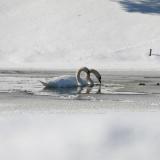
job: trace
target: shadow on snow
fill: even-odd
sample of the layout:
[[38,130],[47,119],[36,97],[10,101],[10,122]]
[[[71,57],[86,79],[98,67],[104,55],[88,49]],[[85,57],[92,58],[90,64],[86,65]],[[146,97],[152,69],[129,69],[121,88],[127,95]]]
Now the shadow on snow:
[[118,0],[118,1],[124,9],[128,12],[138,12],[146,14],[160,14],[160,0]]

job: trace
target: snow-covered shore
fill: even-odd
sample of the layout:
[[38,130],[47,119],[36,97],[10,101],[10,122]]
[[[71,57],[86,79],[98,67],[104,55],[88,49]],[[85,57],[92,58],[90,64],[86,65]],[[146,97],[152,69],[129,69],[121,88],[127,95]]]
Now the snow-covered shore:
[[149,49],[152,48],[154,53],[160,54],[160,49],[159,45],[160,41],[160,15],[157,11],[157,7],[152,6],[152,12],[147,11],[143,13],[144,6],[137,6],[137,10],[130,11],[129,5],[133,5],[135,8],[135,3],[140,1],[127,1],[128,5],[122,1],[98,0],[72,0],[68,1],[62,0],[57,1],[55,0],[11,0],[0,0],[1,9],[0,16],[1,25],[0,26],[0,68],[18,68],[65,69],[71,69],[86,65],[90,67],[94,67],[104,69],[151,70],[160,68],[160,58],[156,57],[148,57]]

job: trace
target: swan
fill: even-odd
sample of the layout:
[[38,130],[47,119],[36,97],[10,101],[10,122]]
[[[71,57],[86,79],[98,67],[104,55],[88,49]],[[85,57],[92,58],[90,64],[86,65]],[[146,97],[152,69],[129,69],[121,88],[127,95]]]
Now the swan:
[[94,69],[90,69],[89,72],[89,78],[90,86],[91,86],[95,85],[93,81],[90,77],[90,75],[91,73],[95,75],[95,76],[99,82],[100,86],[101,84],[101,75],[98,71]]
[[[83,67],[81,68],[77,71],[76,76],[67,75],[56,77],[52,80],[46,83],[46,82],[39,81],[47,88],[68,88],[83,87],[88,86],[88,82],[89,82],[89,86],[93,86],[93,82],[90,77],[90,72],[88,68],[87,67]],[[83,70],[84,73],[85,71],[87,75],[86,80],[83,80],[80,76],[80,75]]]

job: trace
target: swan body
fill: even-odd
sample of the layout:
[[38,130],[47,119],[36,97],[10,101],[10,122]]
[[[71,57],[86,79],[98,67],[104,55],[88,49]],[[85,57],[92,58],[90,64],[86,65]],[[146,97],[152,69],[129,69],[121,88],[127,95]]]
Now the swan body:
[[86,86],[88,85],[87,80],[84,80],[80,78],[80,84],[82,85],[80,85],[77,83],[77,79],[76,76],[64,75],[65,76],[61,76],[53,78],[54,79],[48,82],[49,83],[41,82],[45,87],[50,88],[74,88],[79,86]]
[[[83,67],[79,69],[75,76],[67,75],[65,75],[53,78],[52,80],[46,83],[46,82],[39,81],[47,88],[68,88],[83,87],[87,86],[92,87],[94,86],[94,83],[90,76],[90,73],[94,74],[98,80],[101,85],[101,77],[100,73],[96,70],[94,69],[90,69],[90,71],[87,67]],[[86,80],[82,79],[80,76],[80,75],[82,71],[86,72],[87,75]]]
[[[39,81],[46,87],[49,88],[71,88],[80,87],[78,86],[83,87],[88,85],[88,81],[90,80],[89,78],[90,74],[89,76],[89,69],[87,67],[83,67],[79,69],[75,76],[66,75],[53,78],[54,79],[48,82],[47,83]],[[80,75],[82,71],[86,72],[87,74],[87,80],[82,80],[84,79],[80,78]]]

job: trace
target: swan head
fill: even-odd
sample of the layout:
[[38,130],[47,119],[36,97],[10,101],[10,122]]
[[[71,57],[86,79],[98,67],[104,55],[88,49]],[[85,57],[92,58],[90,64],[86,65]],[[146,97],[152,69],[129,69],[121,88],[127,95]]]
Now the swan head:
[[101,85],[101,77],[100,73],[96,70],[94,69],[90,69],[90,73],[93,73],[95,75]]
[[81,67],[77,72],[76,74],[80,74],[81,72],[85,72],[87,75],[87,77],[90,76],[90,70],[86,67]]
[[89,80],[90,76],[90,70],[86,67],[81,67],[77,72],[76,74],[76,78],[79,85],[81,86],[82,84],[81,80],[80,75],[82,71],[86,73],[87,75],[87,77],[86,77],[89,82],[90,78]]

